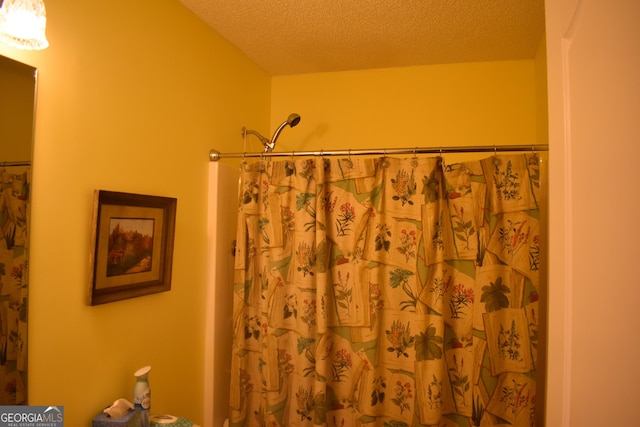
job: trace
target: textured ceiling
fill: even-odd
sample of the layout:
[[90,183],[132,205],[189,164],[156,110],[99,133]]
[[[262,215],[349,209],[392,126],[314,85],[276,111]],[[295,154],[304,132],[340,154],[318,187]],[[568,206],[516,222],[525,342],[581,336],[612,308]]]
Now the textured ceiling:
[[467,62],[527,59],[533,58],[544,33],[544,0],[179,0],[271,75],[278,75]]

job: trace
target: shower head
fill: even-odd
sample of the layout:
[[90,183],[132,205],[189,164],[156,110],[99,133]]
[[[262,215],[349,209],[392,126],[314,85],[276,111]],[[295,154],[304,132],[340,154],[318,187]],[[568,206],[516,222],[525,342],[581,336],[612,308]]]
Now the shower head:
[[287,124],[288,124],[292,127],[294,127],[299,123],[301,119],[300,115],[296,114],[297,113],[294,113],[290,114],[287,120]]
[[276,142],[279,135],[282,130],[288,125],[291,127],[298,125],[301,119],[300,115],[296,114],[297,113],[293,113],[288,116],[287,120],[280,125],[275,132],[272,138],[269,142],[265,144],[264,152],[271,152],[275,147]]
[[256,131],[250,130],[243,128],[243,136],[246,136],[248,134],[252,134],[260,140],[264,147],[264,151],[265,153],[273,151],[277,139],[281,131],[288,125],[291,127],[295,127],[300,122],[301,118],[298,114],[293,113],[288,116],[287,120],[280,125],[275,132],[271,140],[269,140]]

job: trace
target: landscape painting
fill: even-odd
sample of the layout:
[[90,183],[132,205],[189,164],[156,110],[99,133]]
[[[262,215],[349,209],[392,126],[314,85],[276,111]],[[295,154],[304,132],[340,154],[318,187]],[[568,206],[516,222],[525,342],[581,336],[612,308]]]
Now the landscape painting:
[[151,270],[153,254],[154,219],[110,218],[110,231],[108,244],[107,277],[126,274],[139,273]]

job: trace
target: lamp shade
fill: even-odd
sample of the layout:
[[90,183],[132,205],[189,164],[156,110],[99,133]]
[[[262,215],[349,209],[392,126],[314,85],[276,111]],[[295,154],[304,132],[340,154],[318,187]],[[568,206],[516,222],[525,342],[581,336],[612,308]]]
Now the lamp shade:
[[49,44],[46,38],[45,32],[46,26],[46,12],[43,0],[4,0],[0,9],[0,41],[12,46],[22,49],[35,50],[39,50],[47,48]]

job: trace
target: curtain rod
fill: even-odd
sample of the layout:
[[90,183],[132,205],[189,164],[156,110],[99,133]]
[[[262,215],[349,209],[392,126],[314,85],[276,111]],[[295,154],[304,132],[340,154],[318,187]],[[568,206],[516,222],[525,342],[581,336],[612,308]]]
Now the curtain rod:
[[0,167],[15,166],[30,166],[32,162],[28,161],[3,161],[1,162],[0,163]]
[[212,149],[209,154],[210,161],[217,161],[224,158],[253,158],[257,157],[264,158],[268,157],[329,156],[381,155],[414,154],[422,154],[429,153],[433,154],[456,153],[505,152],[521,152],[528,151],[532,152],[543,151],[548,151],[548,145],[500,145],[498,146],[470,146],[448,147],[429,147],[374,149],[325,150],[305,151],[275,152],[227,153],[222,153]]

